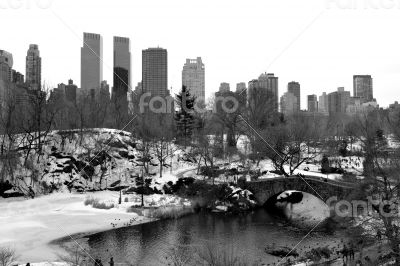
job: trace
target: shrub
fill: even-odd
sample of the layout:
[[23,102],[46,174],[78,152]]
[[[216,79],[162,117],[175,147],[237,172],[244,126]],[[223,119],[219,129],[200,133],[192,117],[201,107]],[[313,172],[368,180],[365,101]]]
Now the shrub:
[[148,215],[148,217],[160,219],[177,219],[182,217],[186,215],[194,213],[194,210],[190,207],[182,207],[172,206],[170,207],[162,207],[150,209],[148,210],[151,210]]
[[174,193],[178,192],[181,188],[187,187],[194,183],[195,181],[195,179],[191,177],[186,177],[188,178],[179,178],[177,182],[174,184],[171,182],[169,182],[167,183],[171,190],[173,194]]
[[257,265],[254,263],[250,263],[245,261],[239,252],[231,246],[232,247],[220,247],[213,243],[207,243],[198,249],[197,253],[199,260],[199,265],[222,266],[236,266]]
[[219,167],[218,166],[214,166],[212,169],[210,166],[204,166],[200,167],[200,174],[204,176],[211,177],[218,177],[219,175],[224,173],[226,171],[223,169],[219,169]]
[[89,197],[85,199],[84,204],[86,206],[90,205],[94,208],[99,209],[103,209],[107,210],[115,207],[113,203],[108,203],[102,202],[101,203],[99,199],[96,199],[92,197]]
[[77,247],[75,248],[65,248],[67,253],[67,255],[58,255],[59,259],[63,262],[64,262],[68,265],[73,265],[71,266],[78,265],[85,265],[85,263],[88,258],[88,253],[84,250],[81,249],[81,247]]
[[309,251],[308,250],[305,254],[305,257],[317,262],[324,258],[325,259],[329,259],[332,253],[331,249],[327,246],[323,247],[314,248]]
[[321,173],[329,173],[330,169],[330,165],[328,157],[325,155],[323,155],[323,157],[321,161]]
[[211,185],[204,181],[195,181],[195,182],[185,187],[183,187],[178,191],[178,195],[184,198],[190,198],[195,202],[194,206],[205,207],[212,205],[217,199],[222,201],[226,199],[230,195],[232,191],[227,184]]
[[190,207],[172,206],[154,207],[150,207],[140,208],[131,206],[127,211],[127,212],[131,213],[135,213],[141,216],[150,217],[148,218],[165,219],[175,219],[194,213],[194,208]]
[[94,201],[94,198],[90,197],[86,197],[88,198],[85,198],[84,203],[85,206],[92,205]]

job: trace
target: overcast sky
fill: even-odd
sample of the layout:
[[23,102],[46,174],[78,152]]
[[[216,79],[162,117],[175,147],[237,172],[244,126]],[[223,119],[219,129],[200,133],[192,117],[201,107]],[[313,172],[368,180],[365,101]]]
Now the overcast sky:
[[302,109],[306,108],[306,95],[333,91],[343,86],[352,93],[352,75],[357,74],[371,74],[374,79],[374,95],[382,107],[400,99],[400,0],[196,0],[68,0],[0,0],[0,16],[1,26],[0,48],[13,53],[15,69],[25,74],[25,56],[30,43],[39,44],[42,60],[42,79],[52,87],[71,78],[80,86],[80,54],[83,32],[99,33],[103,36],[104,78],[112,85],[112,36],[122,36],[131,38],[132,68],[132,87],[141,80],[141,50],[159,46],[168,50],[169,85],[175,93],[181,85],[181,71],[186,58],[202,57],[206,68],[206,96],[217,90],[221,82],[228,82],[234,91],[237,82],[247,82],[265,72],[275,73],[279,78],[279,92],[281,96],[286,91],[287,83],[293,80],[301,83]]

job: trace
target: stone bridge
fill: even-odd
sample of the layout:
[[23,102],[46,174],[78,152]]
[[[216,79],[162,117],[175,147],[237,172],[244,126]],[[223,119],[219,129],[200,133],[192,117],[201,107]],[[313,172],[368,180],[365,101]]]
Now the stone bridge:
[[288,190],[296,190],[309,193],[326,202],[326,200],[333,196],[337,196],[338,200],[346,198],[355,190],[356,184],[353,183],[331,180],[324,178],[309,176],[292,176],[290,177],[280,177],[247,182],[241,185],[241,187],[246,188],[254,194],[259,204],[264,205],[269,198],[281,192]]

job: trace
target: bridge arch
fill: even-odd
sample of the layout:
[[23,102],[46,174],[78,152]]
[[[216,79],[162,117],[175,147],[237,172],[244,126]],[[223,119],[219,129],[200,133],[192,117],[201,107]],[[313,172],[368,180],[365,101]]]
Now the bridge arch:
[[269,198],[284,191],[291,190],[295,190],[309,193],[321,199],[325,202],[332,196],[337,196],[338,199],[346,198],[354,191],[355,185],[348,182],[342,182],[311,176],[305,176],[301,177],[297,176],[293,176],[289,177],[280,177],[247,182],[246,182],[240,186],[247,189],[252,192],[260,205],[264,205]]

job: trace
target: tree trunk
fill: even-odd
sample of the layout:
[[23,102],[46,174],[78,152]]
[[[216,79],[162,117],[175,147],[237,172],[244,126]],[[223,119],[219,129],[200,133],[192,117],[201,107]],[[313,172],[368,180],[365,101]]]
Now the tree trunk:
[[162,177],[163,161],[163,148],[162,143],[161,141],[160,150],[160,155],[161,153],[160,162],[160,178]]

